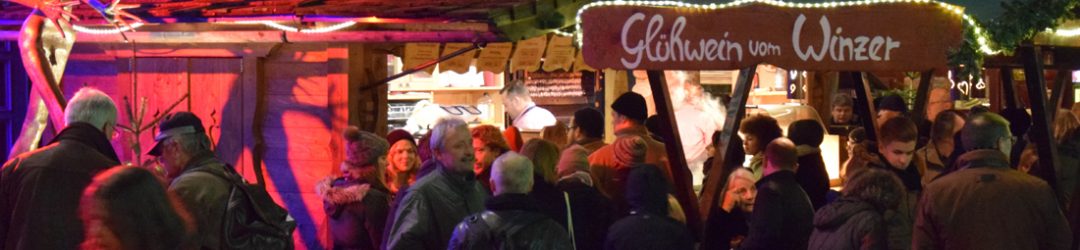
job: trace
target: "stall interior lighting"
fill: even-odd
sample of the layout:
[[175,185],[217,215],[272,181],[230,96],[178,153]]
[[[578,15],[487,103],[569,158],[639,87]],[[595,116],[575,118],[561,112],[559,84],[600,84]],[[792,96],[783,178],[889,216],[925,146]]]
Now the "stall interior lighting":
[[1080,36],[1080,28],[1073,28],[1071,29],[1066,29],[1052,30],[1048,29],[1047,32],[1052,32],[1054,35],[1058,36],[1067,37]]
[[985,54],[990,55],[1001,53],[1001,50],[995,50],[991,45],[986,33],[972,17],[964,13],[963,8],[950,4],[933,0],[868,0],[837,2],[815,3],[795,3],[773,0],[738,0],[726,3],[695,4],[673,1],[630,1],[617,0],[613,1],[594,2],[587,4],[578,10],[576,18],[576,41],[580,44],[582,39],[581,32],[581,16],[584,11],[592,7],[615,6],[671,7],[713,10],[731,8],[753,3],[759,3],[782,7],[793,8],[827,8],[870,5],[875,4],[900,3],[921,3],[919,4],[932,3],[937,4],[946,10],[958,15],[961,15],[964,22],[973,28],[980,51]]

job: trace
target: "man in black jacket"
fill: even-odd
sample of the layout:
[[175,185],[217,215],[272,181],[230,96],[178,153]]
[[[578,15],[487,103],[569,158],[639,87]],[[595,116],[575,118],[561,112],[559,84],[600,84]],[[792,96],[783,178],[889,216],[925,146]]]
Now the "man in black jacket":
[[485,203],[486,210],[465,218],[456,228],[447,249],[573,249],[569,235],[563,227],[554,221],[541,210],[538,202],[528,196],[534,182],[532,162],[527,158],[512,151],[502,155],[493,162],[491,180],[495,196]]
[[812,223],[814,214],[812,206],[805,191],[799,186],[795,176],[797,157],[796,147],[789,139],[781,137],[774,140],[767,145],[765,151],[764,177],[757,183],[758,192],[750,219],[749,232],[740,249],[806,249],[809,237],[813,230]]
[[473,168],[475,159],[471,135],[465,122],[454,117],[439,120],[432,130],[430,145],[433,155],[434,166],[432,172],[419,179],[400,196],[398,203],[391,213],[384,234],[385,249],[446,249],[455,226],[471,214],[483,211],[483,204],[490,194],[477,182]]
[[66,126],[48,146],[18,156],[7,162],[0,173],[0,249],[78,249],[84,238],[84,227],[78,216],[78,207],[83,191],[97,173],[119,164],[119,160],[109,140],[113,135],[117,117],[117,108],[109,96],[93,88],[82,88],[74,95],[65,112]]

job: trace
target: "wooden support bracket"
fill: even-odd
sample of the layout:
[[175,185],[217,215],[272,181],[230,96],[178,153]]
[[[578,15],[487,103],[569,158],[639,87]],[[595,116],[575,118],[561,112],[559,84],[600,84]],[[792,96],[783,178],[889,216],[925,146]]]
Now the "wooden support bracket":
[[687,220],[687,225],[695,235],[702,235],[703,222],[698,212],[698,200],[692,188],[693,180],[685,158],[682,146],[677,124],[671,102],[670,94],[663,70],[651,70],[647,72],[657,112],[663,126],[660,130],[660,136],[664,138],[671,172],[676,190],[672,190],[683,209]]

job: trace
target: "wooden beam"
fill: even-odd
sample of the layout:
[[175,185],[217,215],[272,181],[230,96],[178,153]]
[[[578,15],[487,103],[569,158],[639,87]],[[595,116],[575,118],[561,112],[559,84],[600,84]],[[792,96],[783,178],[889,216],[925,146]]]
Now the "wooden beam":
[[855,105],[856,110],[855,111],[860,117],[867,136],[871,140],[876,140],[876,131],[877,127],[876,120],[876,116],[877,112],[868,82],[862,80],[862,72],[840,72],[840,81],[850,81],[851,86],[855,86],[856,96],[856,101],[861,101],[863,105]]
[[1057,157],[1056,144],[1053,140],[1050,124],[1053,124],[1049,113],[1054,109],[1048,109],[1045,91],[1046,87],[1042,62],[1039,57],[1040,53],[1039,48],[1028,45],[1017,48],[1023,63],[1033,121],[1033,125],[1027,136],[1036,144],[1039,157],[1038,167],[1030,170],[1031,174],[1041,178],[1049,184],[1052,189],[1058,190],[1055,167]]
[[1001,85],[1005,101],[1005,108],[1020,108],[1019,101],[1017,96],[1012,72],[1013,72],[1013,68],[1009,67],[1004,67],[1000,69],[1001,81]]
[[739,126],[745,115],[746,109],[745,107],[751,90],[751,86],[757,66],[755,65],[740,70],[739,74],[732,93],[732,99],[726,104],[727,114],[721,136],[721,140],[718,145],[714,145],[715,151],[713,157],[712,165],[706,175],[708,180],[703,184],[702,191],[700,209],[701,217],[707,219],[710,214],[719,204],[723,198],[722,189],[727,185],[726,181],[728,176],[734,169],[725,169],[724,163],[727,156],[736,151],[735,147],[742,147],[742,145],[733,145],[730,143],[738,134]]
[[[912,120],[917,124],[921,124],[925,120],[933,121],[934,117],[926,117],[927,113],[926,106],[927,108],[927,101],[934,69],[921,72],[919,84],[916,95],[916,99],[914,105]],[[929,131],[922,131],[927,135],[929,135]]]
[[660,130],[660,135],[664,140],[671,172],[676,190],[672,191],[682,207],[686,216],[688,226],[695,235],[702,236],[703,221],[699,215],[698,200],[693,190],[693,179],[686,160],[679,133],[677,123],[671,101],[670,93],[664,72],[660,70],[651,70],[647,72],[656,110],[663,126]]
[[1064,94],[1072,87],[1071,78],[1071,72],[1064,68],[1058,68],[1055,81],[1055,84],[1052,90],[1049,104],[1051,105],[1052,109],[1048,110],[1052,121],[1056,119],[1057,110],[1063,108],[1062,102]]
[[[129,32],[123,33],[130,39],[143,44],[160,43],[174,44],[179,43],[273,43],[290,42],[295,43],[318,42],[496,42],[505,41],[493,33],[487,32],[457,31],[424,31],[420,32],[400,31],[356,31],[317,33],[304,33],[277,31],[205,31],[201,32]],[[77,39],[76,43],[125,43],[120,34],[98,34],[80,33]],[[2,31],[0,35],[0,41],[13,41],[17,39],[18,33],[14,31]]]

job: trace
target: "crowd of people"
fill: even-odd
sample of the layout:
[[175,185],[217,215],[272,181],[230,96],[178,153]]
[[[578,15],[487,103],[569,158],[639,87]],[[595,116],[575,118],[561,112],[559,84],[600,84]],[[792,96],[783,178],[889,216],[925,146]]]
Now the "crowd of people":
[[[790,123],[786,135],[777,120],[765,114],[752,114],[742,120],[735,143],[742,144],[718,165],[726,169],[718,199],[700,234],[695,235],[687,225],[685,212],[673,195],[676,189],[665,146],[646,127],[647,113],[644,97],[631,91],[620,96],[611,104],[615,141],[604,144],[604,114],[590,107],[576,111],[570,123],[543,127],[540,138],[523,141],[514,126],[504,130],[490,125],[472,126],[456,118],[442,118],[420,139],[400,129],[383,136],[350,127],[344,132],[345,150],[339,173],[318,182],[314,188],[323,202],[333,249],[1074,249],[1080,210],[1076,205],[1080,119],[1068,110],[1056,114],[1053,134],[1061,159],[1053,166],[1039,166],[1033,143],[1025,138],[1027,113],[1007,110],[1000,115],[984,111],[960,112],[943,105],[931,106],[929,123],[917,124],[909,115],[902,97],[885,96],[873,125],[862,124],[853,114],[851,97],[837,95],[829,124],[855,127],[849,135],[849,160],[843,164],[841,192],[832,191],[820,148],[826,130],[819,121],[805,120]],[[0,175],[0,249],[235,249],[229,232],[221,231],[237,174],[231,166],[215,158],[201,120],[189,111],[169,114],[160,122],[151,155],[156,156],[161,167],[122,167],[108,139],[115,133],[117,110],[111,98],[99,91],[85,87],[73,97],[65,114],[68,123],[49,145],[7,161]],[[1058,175],[1052,179],[1028,174],[1049,168]],[[881,132],[867,139],[865,125]],[[743,155],[752,156],[745,166]]]

